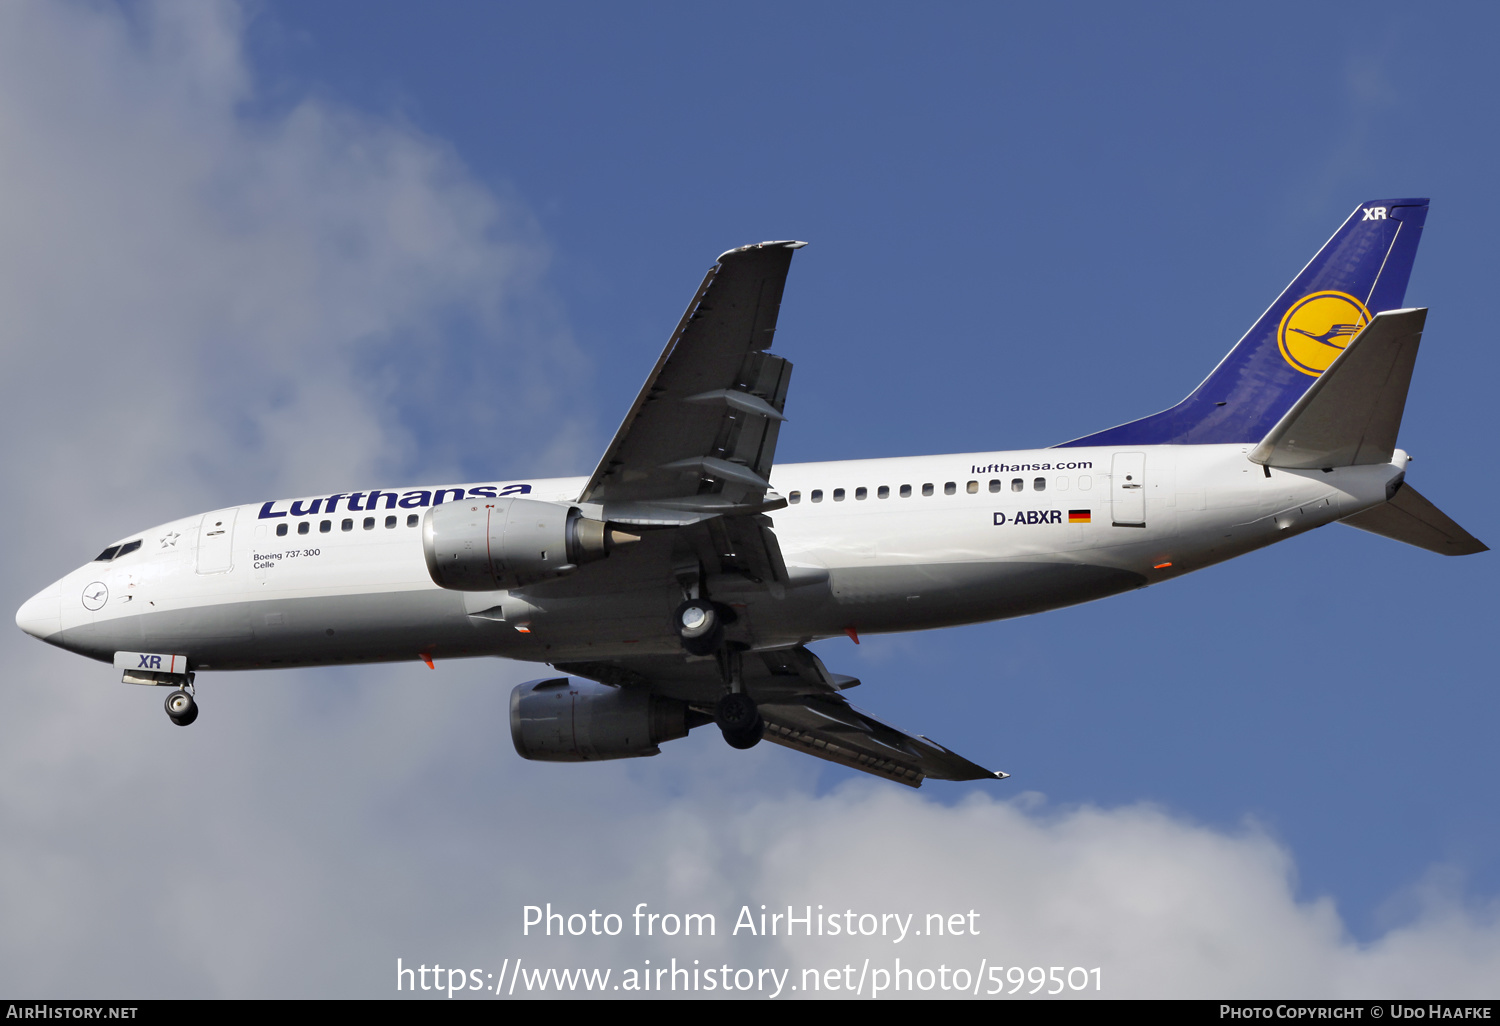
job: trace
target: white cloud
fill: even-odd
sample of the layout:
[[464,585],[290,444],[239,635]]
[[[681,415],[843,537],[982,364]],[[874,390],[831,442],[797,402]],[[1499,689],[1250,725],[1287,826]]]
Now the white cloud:
[[[1331,902],[1295,899],[1291,854],[1254,828],[1227,835],[1148,808],[1053,810],[1031,798],[1004,802],[980,793],[953,806],[873,781],[815,795],[817,765],[769,745],[741,754],[700,733],[645,762],[584,766],[525,764],[509,751],[505,695],[529,668],[492,662],[213,676],[200,680],[203,715],[189,731],[167,725],[158,693],[112,683],[109,671],[11,633],[0,637],[9,685],[0,691],[0,989],[41,995],[388,995],[397,959],[497,971],[504,958],[638,968],[646,957],[799,969],[902,957],[908,966],[1100,965],[1106,995],[1451,995],[1484,993],[1500,975],[1500,935],[1493,912],[1431,895],[1417,918],[1364,947],[1350,941]],[[0,358],[9,388],[0,465],[17,545],[1,576],[13,605],[118,533],[202,507],[383,477],[415,466],[414,411],[440,403],[475,429],[545,443],[526,418],[558,407],[548,382],[579,370],[539,277],[547,254],[523,207],[477,184],[448,149],[399,122],[308,99],[277,115],[246,116],[256,83],[242,51],[242,12],[229,4],[149,5],[128,16],[104,5],[0,4]],[[850,941],[725,937],[739,906],[765,903],[908,914],[979,911],[980,937]],[[549,901],[566,909],[712,911],[720,934],[704,942],[521,938],[521,906]],[[571,470],[587,462],[588,426],[568,423],[551,457]],[[458,429],[421,455],[434,477],[459,460]],[[482,399],[504,385],[531,405],[514,415]],[[485,359],[445,334],[454,327],[484,344]]]
[[[395,961],[497,972],[508,957],[532,966],[642,968],[645,962],[795,970],[853,967],[977,969],[979,964],[1100,967],[1105,996],[1486,996],[1500,967],[1500,931],[1494,912],[1432,897],[1415,920],[1364,946],[1349,938],[1331,901],[1296,899],[1292,854],[1254,827],[1226,834],[1147,807],[1052,809],[1034,795],[1004,802],[981,791],[951,807],[938,802],[940,783],[919,794],[871,780],[814,795],[815,763],[769,745],[736,754],[709,732],[669,745],[657,760],[578,766],[521,763],[509,749],[506,692],[529,668],[484,662],[206,677],[200,684],[203,715],[190,731],[167,726],[154,693],[106,683],[94,672],[36,702],[10,703],[0,786],[8,829],[0,851],[0,985],[36,994],[383,996],[393,992]],[[979,937],[757,939],[729,934],[739,908],[909,914],[920,931],[929,913],[978,913]],[[719,929],[713,940],[522,937],[522,906],[551,902],[559,912],[617,911],[626,921],[638,901],[658,912],[714,912]],[[33,672],[65,665],[61,655],[25,660]]]
[[[12,389],[2,416],[8,438],[25,441],[5,452],[5,476],[39,495],[114,494],[124,530],[200,508],[317,487],[383,480],[412,467],[411,420],[426,416],[446,427],[424,452],[429,473],[456,472],[451,439],[486,430],[512,446],[545,441],[496,394],[543,395],[539,408],[551,409],[550,379],[576,376],[579,362],[537,282],[547,254],[524,209],[477,184],[448,149],[401,123],[308,99],[277,115],[247,116],[254,85],[241,50],[241,11],[226,3],[145,4],[132,19],[112,7],[9,3],[0,9],[0,182],[0,359]],[[507,450],[497,445],[490,474],[502,472]],[[451,411],[473,410],[462,424]]]

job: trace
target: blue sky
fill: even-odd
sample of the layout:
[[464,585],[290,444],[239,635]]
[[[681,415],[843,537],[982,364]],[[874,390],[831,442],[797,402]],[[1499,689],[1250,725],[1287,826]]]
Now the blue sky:
[[[119,508],[24,514],[40,537],[7,579],[15,604],[119,533],[195,510],[362,481],[587,473],[715,254],[748,241],[799,238],[775,348],[795,363],[781,462],[1046,446],[1172,405],[1205,375],[1361,199],[1433,197],[1406,303],[1432,308],[1402,433],[1414,485],[1484,541],[1500,539],[1495,475],[1482,471],[1496,363],[1488,312],[1496,259],[1489,222],[1497,150],[1493,7],[1378,5],[757,5],[754,14],[704,5],[261,3],[190,16],[175,5],[28,7],[9,16],[42,55],[4,72],[12,119],[40,169],[0,212],[12,224],[37,214],[38,246],[2,254],[31,281],[2,345],[13,375],[78,376],[80,395],[119,396],[94,365],[162,366],[187,412],[133,411],[116,422],[121,462],[100,456],[102,440],[34,405],[12,413],[11,481],[43,474],[56,495],[103,481]],[[85,749],[114,745],[143,785],[187,759],[203,773],[199,802],[236,794],[241,812],[211,833],[261,839],[288,870],[390,845],[351,882],[316,876],[303,927],[323,945],[395,953],[444,945],[479,961],[484,925],[422,881],[520,825],[530,856],[593,842],[569,810],[639,809],[641,821],[742,835],[771,804],[870,829],[892,809],[944,831],[992,808],[1001,823],[967,867],[978,879],[1086,824],[1147,823],[1167,848],[1250,851],[1340,958],[1374,957],[1433,924],[1458,923],[1458,947],[1494,956],[1500,874],[1494,556],[1448,559],[1335,525],[1163,587],[1025,620],[817,646],[831,669],[861,676],[860,705],[1014,777],[999,785],[931,784],[909,799],[765,745],[741,757],[699,733],[640,766],[530,767],[512,755],[495,703],[529,668],[467,665],[444,703],[413,697],[410,669],[247,675],[224,689],[161,767],[132,761],[164,731],[153,695],[122,692],[105,671],[16,638],[7,645],[39,678],[69,680],[67,715],[30,693],[6,696],[12,778],[70,780],[71,796],[46,814],[12,793],[3,808],[27,840],[5,856],[18,880],[60,860],[101,881],[86,912],[105,937],[213,940],[287,881],[214,842],[152,791],[119,788]],[[199,855],[201,896],[170,917],[139,910],[133,872],[103,867],[76,831],[106,804],[119,803]],[[270,913],[235,969],[212,964],[185,990],[142,963],[107,969],[124,993],[382,994],[386,976],[352,956],[324,990],[280,976]],[[11,990],[72,992],[60,965],[103,957],[69,933],[14,963]],[[1275,993],[1359,990],[1349,969],[1271,978]],[[686,865],[725,857],[724,839],[707,835],[658,853]],[[274,794],[298,773],[317,778],[303,811],[280,811]],[[550,900],[624,902],[595,876]],[[887,901],[915,903],[922,887],[889,865]],[[54,326],[65,309],[71,329],[44,347],[15,324]],[[1149,993],[1188,993],[1189,983],[1163,963]],[[733,856],[767,875],[774,856],[747,843]],[[505,821],[476,826],[473,811],[500,793]],[[433,785],[451,797],[407,807],[395,798]],[[363,809],[336,831],[314,810]],[[413,891],[383,916],[372,895]],[[1054,937],[1043,913],[1016,936]],[[488,741],[464,720],[496,716]],[[341,753],[337,770],[316,761],[321,745]],[[1172,863],[1142,855],[1142,880]],[[510,893],[481,919],[513,915]]]

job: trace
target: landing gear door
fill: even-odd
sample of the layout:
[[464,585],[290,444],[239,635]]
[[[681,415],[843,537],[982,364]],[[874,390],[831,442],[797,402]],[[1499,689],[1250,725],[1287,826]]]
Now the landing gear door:
[[1115,526],[1145,527],[1145,495],[1144,480],[1145,454],[1137,452],[1115,453],[1113,457],[1111,482],[1112,498],[1112,521]]
[[231,508],[208,513],[203,516],[199,529],[197,551],[197,573],[201,575],[223,573],[233,570],[233,537],[237,508]]

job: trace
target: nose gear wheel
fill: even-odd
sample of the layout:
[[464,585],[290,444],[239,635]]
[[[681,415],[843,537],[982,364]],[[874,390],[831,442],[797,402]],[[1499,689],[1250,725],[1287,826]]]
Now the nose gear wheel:
[[175,690],[165,699],[165,709],[168,716],[175,725],[186,726],[194,722],[198,715],[198,708],[192,695],[184,690]]

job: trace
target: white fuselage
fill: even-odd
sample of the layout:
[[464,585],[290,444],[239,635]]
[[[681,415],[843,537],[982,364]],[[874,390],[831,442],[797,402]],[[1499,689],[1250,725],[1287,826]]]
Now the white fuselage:
[[[736,608],[733,638],[753,648],[775,648],[839,634],[921,629],[1022,615],[1097,598],[1181,575],[1385,502],[1408,457],[1398,450],[1390,464],[1307,471],[1268,470],[1247,460],[1250,444],[1051,449],[786,465],[775,468],[771,486],[790,503],[771,514],[790,577],[776,596],[736,576],[704,581],[713,597]],[[127,537],[141,548],[115,560],[87,563],[30,599],[16,617],[23,629],[60,647],[108,661],[117,650],[185,655],[195,670],[233,669],[491,655],[543,662],[573,662],[681,652],[670,615],[684,594],[672,574],[669,531],[658,532],[570,575],[508,592],[449,592],[432,583],[424,557],[420,519],[431,502],[504,494],[567,503],[577,500],[584,477],[525,482],[382,490],[369,511],[370,492],[338,497],[330,513],[328,496],[241,506],[183,519]]]

